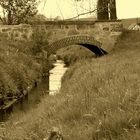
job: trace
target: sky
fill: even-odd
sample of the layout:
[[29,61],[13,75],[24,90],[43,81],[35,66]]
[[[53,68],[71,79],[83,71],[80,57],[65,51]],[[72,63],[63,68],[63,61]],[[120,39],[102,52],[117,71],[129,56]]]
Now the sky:
[[[47,17],[49,18],[53,18],[57,16],[59,16],[63,19],[70,18],[76,16],[78,14],[91,10],[95,9],[97,1],[98,0],[82,0],[76,3],[74,0],[41,0],[41,2],[38,9],[39,9],[39,13],[43,14]],[[116,0],[117,14],[118,19],[128,18],[139,17],[140,17],[140,0]],[[89,16],[94,16],[94,14],[89,14]]]

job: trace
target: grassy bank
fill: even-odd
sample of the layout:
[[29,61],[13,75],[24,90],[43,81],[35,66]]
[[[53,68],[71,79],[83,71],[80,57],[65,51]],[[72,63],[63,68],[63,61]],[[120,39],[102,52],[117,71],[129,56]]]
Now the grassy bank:
[[57,59],[60,59],[64,61],[67,66],[71,65],[80,60],[91,59],[91,58],[95,58],[95,54],[91,52],[91,51],[86,48],[82,47],[84,46],[74,45],[72,45],[67,47],[61,48],[61,49],[57,51],[56,56],[57,54]]
[[36,37],[34,32],[33,40],[31,41],[14,41],[6,40],[2,37],[0,43],[0,105],[4,104],[1,100],[4,100],[4,102],[9,99],[16,98],[17,98],[26,90],[30,87],[34,86],[35,82],[38,82],[41,78],[45,76],[46,72],[46,68],[48,65],[46,59],[47,52],[45,52],[43,46],[44,48],[46,44],[47,46],[47,42],[42,42],[37,36],[36,34]]
[[14,116],[11,120],[4,124],[1,124],[0,130],[0,136],[5,140],[9,139],[16,140],[41,140],[49,135],[48,132],[54,126],[59,128],[65,140],[125,140],[139,140],[140,136],[140,67],[140,58],[139,60],[140,52],[140,32],[125,32],[120,40],[119,40],[111,54],[100,58],[87,60],[77,61],[66,73],[63,78],[62,83],[62,88],[60,94],[55,96],[51,96],[43,99],[36,109],[34,109],[27,114],[19,114],[18,116]]

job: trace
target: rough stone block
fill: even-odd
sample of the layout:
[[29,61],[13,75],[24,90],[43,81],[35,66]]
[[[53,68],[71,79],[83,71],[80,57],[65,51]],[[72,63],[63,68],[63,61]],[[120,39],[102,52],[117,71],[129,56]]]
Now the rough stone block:
[[72,29],[68,31],[68,35],[70,36],[71,35],[76,35],[80,33],[75,29]]

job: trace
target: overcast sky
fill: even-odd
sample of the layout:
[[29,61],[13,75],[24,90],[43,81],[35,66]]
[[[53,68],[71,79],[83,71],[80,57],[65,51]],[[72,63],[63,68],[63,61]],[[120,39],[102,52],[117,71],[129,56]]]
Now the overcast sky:
[[[52,17],[61,16],[61,18],[69,18],[77,15],[77,13],[87,12],[90,9],[95,9],[96,4],[96,0],[82,0],[79,2],[75,3],[74,0],[42,0],[42,1],[39,6],[39,13],[43,14],[48,17]],[[140,17],[140,0],[116,0],[117,10],[117,16],[119,19],[123,18]],[[44,1],[46,1],[45,6],[44,5]]]

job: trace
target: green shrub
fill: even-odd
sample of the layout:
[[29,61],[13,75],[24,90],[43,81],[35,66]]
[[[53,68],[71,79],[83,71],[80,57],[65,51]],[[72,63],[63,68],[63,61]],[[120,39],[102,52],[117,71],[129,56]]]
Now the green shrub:
[[32,41],[26,42],[20,41],[16,41],[14,42],[9,40],[9,41],[3,39],[0,43],[0,67],[1,65],[0,72],[0,76],[1,74],[0,81],[0,93],[4,96],[16,96],[22,94],[23,91],[27,89],[28,86],[32,86],[34,82],[43,76],[46,71],[44,70],[48,65],[46,60],[46,56],[47,52],[45,50],[44,52],[44,47],[48,45],[46,37],[44,42],[43,37],[42,33],[43,35],[44,33],[42,29],[35,28],[37,32],[37,29],[41,31],[39,33],[39,37],[35,31],[33,35],[34,36]]
[[42,52],[43,49],[44,51],[44,48],[47,52],[48,46],[48,39],[47,41],[48,33],[47,35],[45,26],[41,26],[37,25],[38,26],[33,26],[32,30],[33,28],[33,33],[32,37],[34,46],[32,49],[33,49],[33,53],[36,54]]

